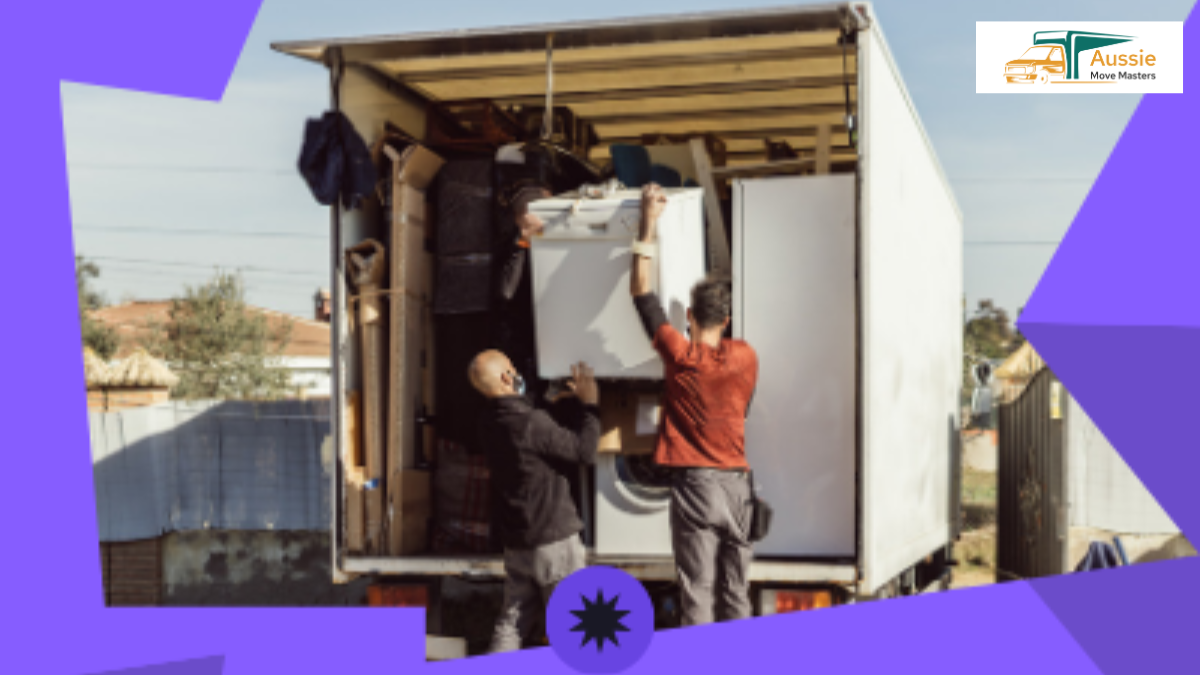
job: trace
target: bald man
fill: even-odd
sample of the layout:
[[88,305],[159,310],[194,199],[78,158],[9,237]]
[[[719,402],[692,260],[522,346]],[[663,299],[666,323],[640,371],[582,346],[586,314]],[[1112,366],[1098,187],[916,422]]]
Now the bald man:
[[585,553],[578,533],[584,528],[571,495],[569,472],[577,470],[578,465],[594,465],[600,433],[598,388],[590,368],[581,363],[572,368],[573,375],[566,385],[567,396],[581,407],[577,428],[562,425],[544,410],[536,409],[525,395],[524,381],[505,354],[493,350],[480,353],[469,366],[469,376],[474,387],[487,399],[479,424],[480,441],[489,454],[494,490],[499,491],[499,519],[504,538],[506,579],[504,605],[495,627],[490,652],[517,651],[558,583],[585,565]]

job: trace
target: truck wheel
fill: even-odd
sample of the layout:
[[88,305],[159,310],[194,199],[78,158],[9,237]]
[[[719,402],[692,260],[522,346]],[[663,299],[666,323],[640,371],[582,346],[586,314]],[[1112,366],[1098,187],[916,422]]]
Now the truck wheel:
[[1047,84],[1049,80],[1048,74],[1044,72],[1040,72],[1037,77],[1037,84]]
[[951,590],[953,583],[953,568],[947,568],[938,583],[939,591],[946,591]]

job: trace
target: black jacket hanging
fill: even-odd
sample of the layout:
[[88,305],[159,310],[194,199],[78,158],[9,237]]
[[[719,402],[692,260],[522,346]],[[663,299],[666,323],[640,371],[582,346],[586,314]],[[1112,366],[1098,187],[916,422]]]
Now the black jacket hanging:
[[309,119],[306,124],[304,142],[298,164],[299,169],[319,204],[329,206],[336,202],[340,193],[343,207],[349,210],[359,208],[364,200],[373,193],[377,179],[376,172],[366,145],[347,118],[341,112],[331,111],[326,113],[319,119]]

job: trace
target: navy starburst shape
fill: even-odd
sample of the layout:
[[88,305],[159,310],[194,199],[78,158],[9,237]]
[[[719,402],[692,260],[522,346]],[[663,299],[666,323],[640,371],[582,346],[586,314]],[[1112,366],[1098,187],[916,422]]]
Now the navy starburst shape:
[[570,610],[580,621],[571,631],[585,633],[580,648],[586,646],[593,638],[596,642],[597,652],[602,652],[604,641],[609,639],[615,646],[621,647],[616,633],[630,631],[621,621],[630,611],[616,609],[620,594],[605,602],[603,589],[599,589],[594,603],[581,593],[580,598],[585,606],[583,610]]

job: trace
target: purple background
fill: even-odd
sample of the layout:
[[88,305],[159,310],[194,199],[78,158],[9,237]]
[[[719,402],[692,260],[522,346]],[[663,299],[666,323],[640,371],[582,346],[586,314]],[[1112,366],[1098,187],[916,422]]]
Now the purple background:
[[[81,675],[122,670],[141,675],[197,675],[269,673],[398,672],[423,667],[423,617],[419,611],[371,609],[107,609],[103,605],[77,310],[59,84],[62,80],[219,101],[259,6],[256,0],[41,1],[3,4],[0,24],[9,61],[3,110],[5,241],[0,280],[8,304],[0,344],[9,356],[0,400],[12,419],[4,444],[6,489],[0,491],[4,601],[3,668],[9,672]],[[1200,444],[1185,429],[1200,405],[1196,385],[1200,347],[1200,240],[1194,206],[1200,111],[1195,84],[1187,81],[1184,95],[1146,96],[1028,306],[1020,326],[1187,535],[1200,541],[1200,505],[1192,485],[1200,473]],[[1200,603],[1200,561],[1193,559],[661,633],[643,660],[628,672],[790,670],[827,667],[843,672],[937,672],[960,666],[973,673],[1182,672],[1194,659],[1195,609]],[[549,648],[430,666],[449,672],[567,672]],[[1200,67],[1193,52],[1185,51],[1188,74]],[[1193,21],[1184,28],[1188,45],[1198,31]]]

